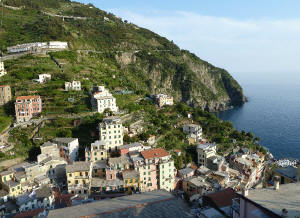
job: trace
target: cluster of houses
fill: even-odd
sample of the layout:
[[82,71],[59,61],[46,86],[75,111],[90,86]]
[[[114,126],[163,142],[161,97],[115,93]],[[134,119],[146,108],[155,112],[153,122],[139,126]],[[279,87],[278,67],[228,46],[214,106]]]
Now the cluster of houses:
[[175,189],[175,181],[176,171],[171,154],[162,148],[153,148],[147,144],[135,143],[123,145],[123,126],[119,117],[106,117],[99,125],[99,140],[86,147],[85,152],[85,161],[78,161],[79,141],[75,138],[56,138],[41,145],[41,154],[37,155],[37,163],[23,163],[8,169],[0,173],[1,185],[0,198],[2,201],[2,206],[0,210],[4,214],[14,213],[42,208],[49,210],[55,208],[55,188],[59,188],[61,191],[65,190],[73,196],[78,196],[85,200],[90,196],[96,197],[109,193],[128,193],[147,192],[160,189],[171,191]]
[[40,42],[30,43],[15,45],[16,46],[7,47],[7,51],[9,54],[13,54],[25,52],[36,52],[44,50],[61,50],[68,49],[68,43],[66,42],[55,41],[51,41],[49,42]]

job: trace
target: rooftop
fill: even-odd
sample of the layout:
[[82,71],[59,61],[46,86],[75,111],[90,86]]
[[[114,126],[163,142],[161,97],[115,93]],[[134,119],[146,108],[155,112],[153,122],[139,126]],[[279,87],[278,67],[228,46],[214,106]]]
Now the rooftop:
[[45,185],[46,186],[43,186],[35,191],[36,192],[36,196],[37,198],[41,198],[41,199],[50,197],[52,194],[52,190],[49,186]]
[[193,169],[189,167],[182,169],[177,172],[181,173],[179,174],[186,175],[190,173],[194,172],[194,169]]
[[73,142],[74,141],[79,139],[77,138],[57,138],[53,139],[54,142],[69,143]]
[[82,161],[78,162],[73,162],[73,164],[71,165],[67,165],[66,168],[66,172],[69,173],[84,171],[89,171],[90,167],[90,163],[89,162],[85,162]]
[[143,151],[141,152],[142,156],[146,159],[151,159],[156,157],[160,158],[158,157],[163,157],[171,155],[166,150],[162,148],[155,148],[157,149],[152,149]]
[[206,144],[201,144],[197,145],[197,149],[203,149],[203,150],[212,148],[216,146],[216,144],[214,143],[204,143]]
[[140,194],[136,194],[117,198],[106,200],[97,201],[90,203],[82,205],[55,210],[51,210],[48,215],[49,218],[55,217],[97,217],[97,216],[114,218],[121,217],[145,217],[149,218],[156,217],[154,218],[162,217],[166,218],[181,217],[190,217],[184,210],[183,206],[173,195],[168,192],[162,190],[159,190]]
[[140,178],[139,177],[139,172],[138,172],[135,170],[131,170],[127,171],[123,171],[122,175],[123,173],[123,179]]
[[118,186],[123,186],[124,184],[123,180],[118,179],[118,178],[113,180],[109,180],[98,178],[92,178],[91,181],[91,187],[106,187],[113,186],[111,187]]
[[288,212],[288,217],[295,217],[300,216],[300,183],[292,183],[288,184],[280,185],[280,186],[279,190],[274,190],[273,187],[269,188],[249,190],[247,198],[253,201],[270,210],[279,215],[281,215],[282,209],[286,209]]
[[16,101],[20,100],[24,100],[37,99],[41,97],[39,96],[18,96],[16,99]]
[[136,143],[127,144],[119,147],[119,149],[126,149],[136,147],[142,146],[142,144],[138,142],[134,142]]
[[232,199],[236,198],[236,193],[233,189],[229,188],[228,188],[221,191],[205,195],[205,198],[208,199],[209,199],[215,203],[215,205],[219,207],[220,208],[227,206],[232,205]]
[[54,143],[49,141],[47,142],[46,142],[42,145],[40,146],[42,147],[53,146],[57,144]]
[[119,157],[113,158],[109,158],[109,162],[108,160],[109,165],[121,164],[125,164],[130,163],[130,160],[128,156],[126,155],[122,155]]
[[4,171],[0,172],[1,177],[2,176],[5,176],[13,173],[13,171]]
[[289,167],[280,167],[275,170],[275,172],[283,176],[287,177],[291,179],[295,182],[297,182],[298,173],[297,168],[296,168],[292,166],[287,166]]

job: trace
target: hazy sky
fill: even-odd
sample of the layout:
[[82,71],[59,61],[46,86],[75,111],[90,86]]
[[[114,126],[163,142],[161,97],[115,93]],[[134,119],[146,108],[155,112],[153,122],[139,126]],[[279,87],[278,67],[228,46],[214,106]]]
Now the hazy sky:
[[149,1],[131,0],[81,0],[81,2],[86,3],[90,2],[101,9],[112,12],[118,16],[140,26],[145,27],[164,36],[173,41],[183,49],[187,49],[196,54],[201,58],[210,62],[215,65],[226,69],[231,72],[234,76],[239,76],[246,72],[252,72],[258,75],[262,72],[264,76],[270,75],[275,77],[278,73],[293,72],[291,75],[296,76],[300,70],[300,0],[188,0],[184,1],[174,0],[153,0]]

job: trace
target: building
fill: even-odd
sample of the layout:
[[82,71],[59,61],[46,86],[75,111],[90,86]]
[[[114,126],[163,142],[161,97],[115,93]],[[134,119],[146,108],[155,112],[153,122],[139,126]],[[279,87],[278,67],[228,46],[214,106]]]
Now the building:
[[67,218],[80,217],[128,217],[145,218],[143,217],[154,218],[161,217],[168,218],[179,217],[183,218],[192,217],[185,209],[184,205],[174,196],[170,193],[162,190],[158,190],[156,191],[139,194],[125,196],[111,199],[107,199],[86,204],[54,210],[49,210],[48,218],[52,218],[63,217]]
[[78,155],[79,143],[78,138],[56,138],[52,140],[55,143],[60,147],[60,156],[66,158],[71,163],[76,160]]
[[71,91],[69,90],[74,91],[80,91],[81,89],[81,82],[79,81],[74,81],[70,82],[65,82],[65,91]]
[[101,160],[106,160],[107,158],[107,150],[105,149],[107,144],[107,142],[105,141],[94,141],[96,142],[92,143],[90,148],[86,148],[85,151],[85,160],[89,162],[95,162]]
[[119,147],[119,151],[121,155],[130,153],[131,152],[140,152],[144,150],[151,149],[151,147],[149,146],[145,146],[138,142],[133,143],[124,145],[123,145]]
[[88,194],[90,181],[90,162],[74,162],[73,164],[69,165],[66,166],[67,181],[68,187],[68,192],[74,194]]
[[113,112],[117,112],[118,110],[118,108],[116,102],[116,98],[110,93],[108,89],[107,89],[103,86],[96,86],[98,87],[94,87],[92,91],[91,103],[93,107],[97,112],[102,113],[107,109],[109,109]]
[[1,77],[7,74],[7,73],[4,66],[4,62],[0,61],[0,77]]
[[216,144],[212,143],[213,144],[207,143],[205,144],[199,144],[197,147],[198,165],[201,166],[203,166],[202,165],[207,167],[207,159],[211,157],[216,155]]
[[18,123],[24,122],[28,122],[33,116],[39,115],[42,111],[42,101],[40,97],[41,96],[20,96],[16,98],[15,107],[16,119]]
[[118,172],[119,172],[130,169],[132,163],[128,155],[121,155],[120,157],[110,158],[109,158],[108,162],[108,166],[109,168],[114,170]]
[[207,194],[202,197],[202,207],[207,208],[200,212],[200,216],[198,217],[232,217],[232,203],[234,199],[235,199],[237,194],[236,191],[231,188],[226,188],[226,189],[212,193]]
[[279,185],[281,179],[277,178],[279,179],[274,181],[275,185],[274,187],[264,188],[262,189],[244,190],[242,194],[237,193],[237,197],[233,201],[232,207],[233,213],[233,218],[268,217],[300,217],[300,200],[299,196],[300,190],[300,183],[292,183],[281,185]]
[[163,94],[158,94],[154,96],[155,100],[159,107],[162,107],[168,105],[173,105],[174,103],[173,97]]
[[191,176],[193,177],[188,177],[182,180],[182,188],[189,198],[190,197],[197,194],[202,195],[213,191],[213,186],[212,184],[207,182],[205,178],[200,176]]
[[11,89],[9,85],[0,85],[0,106],[5,104],[9,102],[12,98],[11,93]]
[[299,164],[298,168],[294,167],[295,166],[280,167],[276,169],[275,168],[274,175],[279,177],[280,179],[280,184],[286,184],[291,183],[300,182],[300,166]]
[[179,170],[178,171],[178,176],[182,179],[194,176],[195,172],[195,170],[189,167]]
[[194,139],[194,143],[197,142],[201,141],[202,137],[202,127],[200,125],[192,124],[187,124],[189,125],[184,125],[183,128],[183,132],[187,134],[187,139],[191,138]]
[[135,170],[126,170],[128,171],[123,171],[122,174],[124,183],[124,187],[125,191],[129,192],[129,193],[137,191],[139,191],[140,181],[139,176],[139,172],[138,172]]
[[158,178],[157,183],[157,188],[160,189],[164,189],[169,191],[174,190],[175,182],[175,171],[174,162],[171,157],[170,153],[165,150],[162,148],[155,148],[157,149],[153,149],[142,151],[141,154],[145,160],[145,168],[147,168],[150,170],[155,170],[153,168],[153,164],[155,167],[156,171],[155,173],[151,171],[146,176],[145,172],[141,179],[141,183],[143,180],[143,183],[144,187],[147,183],[150,187],[153,186],[156,179],[154,178],[156,177]]
[[68,48],[68,44],[67,42],[51,41],[49,42],[38,42],[22,44],[17,45],[9,47],[7,47],[7,52],[10,54],[14,53],[29,52],[36,52],[46,50],[53,50],[51,49],[59,50],[63,50]]
[[120,117],[107,117],[109,118],[104,118],[102,122],[99,125],[99,136],[100,140],[104,141],[107,143],[105,149],[105,150],[109,152],[116,151],[122,144],[123,146],[123,128],[122,124],[121,119]]
[[68,44],[67,42],[53,41],[49,41],[51,42],[47,42],[47,48],[50,49],[68,49]]
[[49,74],[39,74],[39,79],[35,80],[36,81],[40,83],[44,83],[49,80],[51,80],[51,75]]

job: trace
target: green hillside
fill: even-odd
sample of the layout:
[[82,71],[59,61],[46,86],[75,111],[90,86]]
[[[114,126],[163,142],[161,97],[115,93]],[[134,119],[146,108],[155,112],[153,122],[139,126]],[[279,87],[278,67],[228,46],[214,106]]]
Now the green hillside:
[[[5,61],[9,74],[0,79],[0,84],[10,83],[18,94],[32,91],[48,98],[49,111],[62,107],[68,106],[66,102],[61,102],[60,98],[65,99],[70,96],[65,96],[59,92],[65,80],[77,79],[81,81],[85,90],[80,97],[81,101],[76,110],[83,110],[88,109],[89,105],[84,103],[88,93],[89,88],[96,84],[102,84],[108,87],[112,91],[116,89],[124,89],[133,91],[136,98],[147,94],[162,93],[172,94],[177,102],[181,101],[189,105],[213,111],[226,109],[231,106],[242,104],[245,100],[242,89],[227,71],[213,66],[187,51],[181,50],[172,42],[148,30],[122,20],[111,14],[100,10],[90,5],[86,5],[65,0],[4,0],[5,5],[17,7],[23,7],[19,10],[13,10],[6,7],[3,8],[3,22],[0,32],[0,49],[5,56],[7,46],[31,42],[56,40],[69,42],[70,51],[58,52],[40,57],[27,56],[17,60]],[[41,73],[51,73],[55,79],[45,86],[37,85],[30,81]],[[86,20],[64,19],[47,15],[44,12],[60,15],[86,17]],[[63,65],[63,71],[53,62],[53,58],[57,59]],[[59,106],[55,103],[64,104]]]

